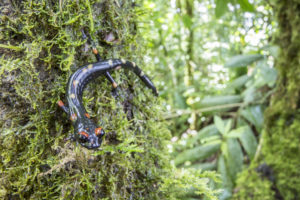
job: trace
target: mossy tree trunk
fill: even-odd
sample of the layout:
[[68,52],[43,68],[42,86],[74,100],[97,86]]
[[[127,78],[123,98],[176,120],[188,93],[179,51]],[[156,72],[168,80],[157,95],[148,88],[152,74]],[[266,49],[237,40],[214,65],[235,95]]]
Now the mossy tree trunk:
[[271,99],[271,103],[265,113],[265,128],[261,140],[261,152],[256,162],[252,164],[251,168],[242,173],[238,182],[236,199],[253,199],[257,200],[264,199],[280,199],[293,200],[300,199],[300,111],[300,39],[300,0],[295,0],[285,1],[277,0],[272,2],[278,20],[279,30],[276,36],[275,43],[280,46],[281,51],[279,56],[276,60],[276,65],[279,75],[276,90]]
[[114,99],[110,92],[112,86],[101,76],[86,88],[83,101],[93,120],[105,128],[107,133],[101,150],[97,151],[87,150],[74,142],[65,140],[73,131],[67,116],[55,105],[59,99],[64,99],[66,85],[68,78],[78,67],[87,63],[95,62],[93,55],[88,51],[80,31],[83,27],[88,28],[103,58],[123,58],[134,61],[144,68],[143,57],[143,44],[137,29],[138,19],[137,13],[141,11],[136,1],[118,0],[35,0],[12,1],[6,0],[0,2],[1,15],[0,28],[0,82],[1,86],[0,95],[0,150],[0,199],[151,199],[168,199],[169,193],[159,190],[163,179],[169,176],[169,163],[165,143],[170,134],[162,123],[158,123],[160,112],[156,105],[157,101],[132,72],[124,71],[113,73],[114,78],[120,83],[119,99]]

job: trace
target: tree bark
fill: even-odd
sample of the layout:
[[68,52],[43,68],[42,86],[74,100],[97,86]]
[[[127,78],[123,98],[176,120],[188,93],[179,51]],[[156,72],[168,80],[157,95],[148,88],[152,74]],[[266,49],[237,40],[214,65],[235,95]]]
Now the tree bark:
[[134,61],[144,68],[142,61],[144,52],[137,28],[137,1],[93,0],[34,0],[12,1],[0,1],[0,55],[0,99],[0,199],[160,199],[167,199],[169,194],[160,190],[163,179],[170,175],[168,155],[165,143],[170,135],[163,123],[158,123],[160,111],[155,105],[157,101],[133,73],[121,70],[113,74],[120,88],[118,100],[112,97],[110,84],[102,77],[89,84],[85,91],[83,101],[93,120],[107,130],[105,139],[99,151],[87,150],[75,142],[64,140],[74,131],[67,117],[56,104],[59,99],[64,99],[66,85],[68,78],[78,67],[96,61],[92,54],[88,51],[80,31],[84,27],[89,30],[103,58],[122,58]]

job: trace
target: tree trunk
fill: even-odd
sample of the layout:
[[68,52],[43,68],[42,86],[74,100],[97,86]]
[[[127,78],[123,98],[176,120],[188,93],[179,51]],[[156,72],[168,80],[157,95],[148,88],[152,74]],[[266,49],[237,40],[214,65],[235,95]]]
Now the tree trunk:
[[271,103],[265,113],[265,125],[264,132],[261,139],[261,152],[256,162],[251,165],[250,169],[243,172],[238,181],[236,199],[278,199],[295,200],[300,198],[300,138],[300,115],[299,111],[300,105],[300,98],[299,100],[300,89],[300,2],[296,0],[286,1],[277,0],[274,4],[275,12],[277,16],[279,31],[274,42],[281,48],[280,56],[276,61],[276,67],[279,73],[276,90],[271,99]]
[[165,144],[169,136],[169,132],[162,123],[157,122],[161,114],[156,104],[156,99],[152,94],[137,78],[133,73],[121,70],[112,74],[120,85],[119,96],[116,100],[111,94],[111,85],[102,77],[95,80],[85,89],[83,101],[93,120],[106,129],[105,139],[100,150],[96,151],[86,149],[72,141],[65,140],[74,131],[68,118],[56,105],[59,99],[65,100],[65,89],[68,78],[78,67],[95,61],[82,38],[81,29],[84,27],[88,29],[103,58],[122,58],[134,61],[144,68],[142,59],[145,52],[137,28],[137,1],[107,0],[31,0],[16,1],[5,0],[0,2],[1,25],[0,29],[0,99],[0,195],[0,199],[160,199],[167,199],[169,194],[160,190],[163,179],[169,176],[171,172]]

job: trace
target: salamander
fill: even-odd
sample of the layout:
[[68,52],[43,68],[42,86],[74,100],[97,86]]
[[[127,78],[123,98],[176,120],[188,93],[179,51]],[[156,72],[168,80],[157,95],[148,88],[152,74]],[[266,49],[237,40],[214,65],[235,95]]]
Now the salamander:
[[[89,149],[96,149],[100,147],[105,132],[102,127],[98,127],[90,118],[90,116],[87,112],[83,105],[82,101],[82,97],[85,86],[91,81],[101,75],[105,75],[109,79],[115,89],[117,86],[116,82],[112,78],[109,73],[110,71],[122,68],[129,69],[133,71],[145,84],[149,88],[150,88],[155,95],[159,95],[153,83],[134,62],[127,61],[123,59],[110,59],[108,60],[102,60],[98,62],[92,64],[88,64],[79,68],[78,70],[71,75],[68,81],[66,92],[66,97],[68,104],[68,108],[61,100],[57,103],[69,116],[75,131],[74,138],[83,146]],[[98,51],[93,53],[97,55]]]

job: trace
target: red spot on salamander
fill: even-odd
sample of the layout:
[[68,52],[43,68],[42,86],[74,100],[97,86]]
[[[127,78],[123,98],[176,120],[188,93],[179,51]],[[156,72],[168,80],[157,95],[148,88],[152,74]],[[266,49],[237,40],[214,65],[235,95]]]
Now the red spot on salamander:
[[98,50],[95,48],[92,49],[92,50],[94,54],[98,54]]
[[56,103],[61,107],[65,106],[64,105],[64,103],[60,100]]
[[101,134],[101,132],[102,128],[100,127],[95,129],[95,133],[97,136]]
[[79,134],[84,136],[88,138],[89,136],[86,132],[82,131],[80,132],[79,133]]

